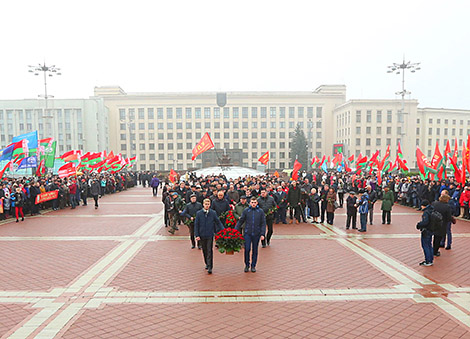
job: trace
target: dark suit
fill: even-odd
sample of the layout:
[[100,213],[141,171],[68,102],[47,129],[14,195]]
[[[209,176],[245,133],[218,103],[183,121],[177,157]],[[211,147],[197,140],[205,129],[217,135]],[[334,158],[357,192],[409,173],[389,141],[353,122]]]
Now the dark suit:
[[207,211],[203,209],[197,212],[195,222],[194,228],[194,232],[196,237],[200,237],[200,243],[202,247],[205,264],[208,269],[212,269],[213,265],[213,241],[215,233],[223,229],[222,223],[220,221],[215,211],[211,209]]

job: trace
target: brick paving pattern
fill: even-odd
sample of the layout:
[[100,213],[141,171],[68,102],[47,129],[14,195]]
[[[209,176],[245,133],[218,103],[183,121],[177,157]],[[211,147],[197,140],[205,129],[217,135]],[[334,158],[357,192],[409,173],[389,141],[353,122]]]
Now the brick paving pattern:
[[204,269],[201,250],[191,249],[187,227],[182,224],[174,236],[164,228],[161,197],[153,197],[149,188],[135,188],[118,194],[102,197],[98,211],[90,201],[89,206],[50,212],[16,224],[10,220],[0,223],[0,258],[2,265],[0,280],[0,336],[7,338],[150,338],[388,338],[470,338],[470,222],[460,220],[453,227],[454,238],[452,251],[442,250],[433,267],[418,266],[423,257],[418,231],[414,228],[422,213],[399,205],[393,208],[391,225],[381,225],[380,202],[375,207],[374,223],[364,235],[354,230],[346,231],[344,209],[337,210],[334,225],[299,224],[274,225],[274,235],[271,246],[260,251],[257,273],[243,273],[243,254],[227,255],[214,252],[214,274],[208,275]]

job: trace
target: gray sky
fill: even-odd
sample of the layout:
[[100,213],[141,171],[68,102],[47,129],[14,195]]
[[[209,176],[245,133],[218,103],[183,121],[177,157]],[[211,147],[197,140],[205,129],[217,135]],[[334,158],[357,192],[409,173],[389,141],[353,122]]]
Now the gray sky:
[[34,98],[43,91],[42,79],[27,72],[27,65],[45,61],[62,68],[63,76],[49,79],[49,92],[57,98],[87,97],[93,94],[94,86],[119,85],[127,92],[248,90],[312,90],[322,84],[346,84],[348,99],[395,98],[395,92],[401,90],[401,76],[386,73],[387,66],[404,58],[421,64],[421,71],[407,74],[406,87],[420,103],[420,107],[438,107],[470,109],[470,1],[464,1],[294,1],[220,1],[46,1],[29,0],[25,1],[3,1],[0,7],[0,26],[2,51],[0,55],[3,71],[0,82],[0,99]]

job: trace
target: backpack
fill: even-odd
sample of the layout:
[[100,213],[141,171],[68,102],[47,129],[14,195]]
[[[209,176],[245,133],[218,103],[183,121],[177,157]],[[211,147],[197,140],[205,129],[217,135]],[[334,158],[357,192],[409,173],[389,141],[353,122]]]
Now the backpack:
[[441,227],[442,226],[443,218],[442,214],[439,212],[434,210],[431,214],[430,223],[430,231],[434,232],[438,231]]

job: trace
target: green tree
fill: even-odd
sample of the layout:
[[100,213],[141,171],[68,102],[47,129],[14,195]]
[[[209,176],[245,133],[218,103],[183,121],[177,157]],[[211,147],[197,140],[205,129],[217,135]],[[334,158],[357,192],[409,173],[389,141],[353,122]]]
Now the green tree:
[[303,130],[301,129],[299,124],[297,124],[294,134],[291,141],[290,154],[291,165],[292,167],[296,159],[302,164],[302,169],[308,169],[308,144],[307,139]]

